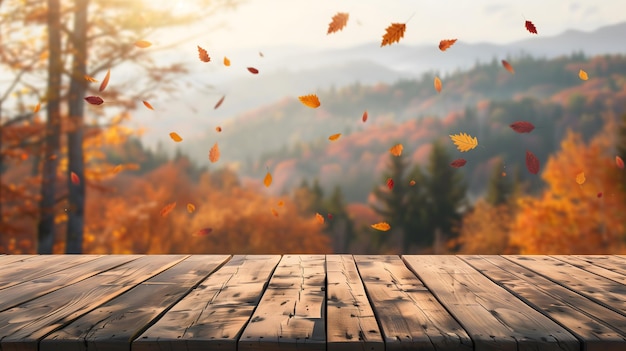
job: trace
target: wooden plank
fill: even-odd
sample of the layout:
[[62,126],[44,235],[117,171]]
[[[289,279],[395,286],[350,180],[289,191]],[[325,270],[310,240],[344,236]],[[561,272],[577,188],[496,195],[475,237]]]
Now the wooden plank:
[[605,268],[616,271],[623,274],[626,274],[626,261],[618,256],[614,255],[572,255],[566,257],[575,257]]
[[136,286],[79,318],[73,322],[48,336],[40,342],[40,351],[62,350],[71,351],[97,350],[101,351],[130,350],[132,340],[144,331],[150,323],[173,305],[228,259],[227,255],[195,255],[182,261]]
[[554,255],[550,257],[552,257],[572,265],[576,267],[614,281],[622,284],[626,284],[626,270],[622,271],[622,273],[618,272],[619,268],[615,268],[611,269],[605,267],[607,266],[611,267],[611,264],[605,262],[602,266],[597,263],[598,260],[573,256],[558,255]]
[[249,320],[263,293],[264,289],[281,257],[277,255],[257,255],[243,256],[239,255],[234,257],[216,272],[210,276],[189,294],[176,304],[153,325],[134,341],[132,347],[133,351],[163,350],[236,350],[238,337]]
[[367,297],[352,255],[326,255],[327,294],[327,351],[358,350],[383,351],[385,346],[383,342],[377,322]]
[[321,255],[284,255],[270,280],[269,285],[259,303],[250,321],[244,330],[238,344],[239,351],[255,350],[326,350],[325,315],[325,257]]
[[12,350],[38,350],[38,341],[47,335],[106,302],[130,289],[134,286],[170,267],[186,257],[182,255],[160,255],[158,256],[144,256],[130,262],[58,290],[0,313],[0,347],[1,351]]
[[581,269],[564,262],[548,256],[521,256],[513,255],[504,257],[548,278],[555,283],[559,284],[587,297],[600,304],[626,316],[626,286],[595,274]]
[[[0,312],[20,304],[77,282],[137,258],[138,257],[114,256],[106,256],[100,257],[92,256],[92,260],[85,263],[67,267],[61,264],[59,266],[67,268],[32,280],[25,280],[21,283],[17,284],[5,289],[0,290]],[[71,262],[81,262],[77,257],[72,256],[67,259],[72,259],[77,258]],[[45,266],[42,270],[46,270]]]
[[399,256],[366,256],[358,255],[355,259],[368,296],[380,325],[387,350],[472,350],[472,341],[456,320],[452,317],[423,284],[406,266]]
[[23,255],[25,254],[16,255],[10,254],[12,255],[3,254],[1,255],[0,256],[0,265],[4,266],[14,262],[19,262],[37,257],[36,255]]
[[74,255],[70,256],[58,255],[34,255],[31,259],[27,259],[22,261],[13,262],[2,267],[0,271],[0,290],[14,286],[23,282],[39,278],[51,273],[60,271],[69,267],[93,260],[100,256],[94,255]]
[[524,349],[551,350],[580,350],[579,341],[566,330],[507,291],[490,280],[456,256],[423,256],[411,255],[402,257],[424,284],[459,322],[468,333],[474,342],[475,350],[520,350]]
[[626,347],[626,318],[615,312],[593,302],[583,296],[578,294],[499,256],[459,256],[465,261],[495,282],[520,298],[527,304],[540,311],[563,326],[584,343],[583,349],[589,351],[621,351]]

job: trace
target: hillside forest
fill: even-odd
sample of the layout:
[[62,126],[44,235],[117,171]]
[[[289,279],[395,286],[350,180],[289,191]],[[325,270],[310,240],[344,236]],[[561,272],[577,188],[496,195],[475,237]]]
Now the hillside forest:
[[[389,84],[335,86],[273,102],[215,125],[202,141],[188,141],[173,128],[167,142],[175,144],[176,152],[142,144],[141,129],[130,128],[133,110],[158,108],[156,89],[174,93],[182,88],[176,81],[186,70],[175,62],[162,65],[151,60],[149,33],[131,19],[132,10],[96,1],[87,4],[51,1],[21,6],[9,0],[0,6],[14,6],[14,16],[1,18],[0,30],[10,37],[25,24],[48,33],[1,43],[0,63],[12,81],[0,93],[0,253],[305,253],[563,254],[626,253],[626,55],[585,56],[582,51],[552,59],[524,55],[500,58],[445,75],[435,71]],[[168,29],[207,14],[189,13],[168,22],[158,8],[143,12],[145,19]],[[125,69],[134,64],[141,75],[116,84],[116,69]],[[198,45],[199,64],[231,65],[225,59],[203,60],[203,48]],[[223,100],[202,102],[209,109],[217,109]],[[88,16],[98,11],[108,11],[116,16]],[[210,12],[227,5],[214,1]],[[260,71],[249,66],[252,78]]]

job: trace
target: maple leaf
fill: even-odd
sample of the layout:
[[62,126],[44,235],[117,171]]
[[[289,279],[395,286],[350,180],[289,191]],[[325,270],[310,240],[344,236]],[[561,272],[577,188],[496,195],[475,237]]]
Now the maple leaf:
[[214,163],[218,161],[220,156],[220,152],[217,141],[212,148],[210,150],[209,154],[209,158],[210,162]]
[[388,178],[386,183],[388,188],[391,190],[392,190],[394,186],[394,182],[392,178]]
[[263,180],[265,186],[268,187],[271,185],[272,181],[272,176],[269,170],[264,178],[264,182]]
[[501,61],[504,68],[512,74],[515,74],[515,71],[511,64],[506,61],[507,60],[503,60]]
[[318,223],[323,224],[325,223],[325,217],[318,213],[316,213],[315,217],[318,222]]
[[89,82],[98,82],[98,80],[90,76],[86,75],[84,75],[84,79]]
[[70,173],[71,181],[74,185],[79,185],[80,183],[80,179],[76,173],[72,172]]
[[538,159],[532,152],[528,151],[526,151],[526,166],[529,172],[533,174],[537,174],[539,172],[540,168],[540,163]]
[[176,132],[173,132],[169,133],[169,135],[172,140],[176,142],[181,142],[183,140]]
[[457,40],[458,39],[449,39],[447,40],[441,40],[439,44],[439,49],[442,51],[444,51],[451,47]]
[[41,103],[40,102],[34,107],[33,112],[33,113],[37,113],[39,112],[41,107]]
[[368,112],[366,111],[365,110],[362,116],[362,122],[365,123],[367,121],[368,117]]
[[461,133],[456,135],[449,135],[449,136],[459,151],[464,152],[474,149],[478,145],[478,141],[476,137],[472,137],[465,133]]
[[329,26],[328,30],[327,35],[338,31],[343,29],[346,25],[349,18],[349,14],[347,13],[338,12],[337,14],[332,17],[332,20]]
[[198,52],[199,56],[199,59],[203,62],[210,62],[210,57],[207,51],[201,47],[197,45]]
[[588,76],[587,72],[581,69],[579,71],[579,78],[584,81],[588,80]]
[[515,132],[520,133],[530,133],[535,128],[533,124],[529,122],[523,121],[519,121],[511,124],[510,126]]
[[230,60],[226,57],[224,57],[223,62],[224,66],[228,66],[227,67],[231,65],[231,64]]
[[460,158],[451,162],[450,165],[455,168],[459,168],[464,166],[467,162],[465,159],[461,158]]
[[341,137],[341,133],[336,133],[338,134],[334,134],[328,137],[330,138],[327,138],[331,141],[335,141],[339,139]]
[[625,165],[623,160],[620,156],[616,156],[615,158],[616,166],[621,169],[624,169]]
[[104,78],[100,85],[99,90],[101,92],[105,90],[108,84],[110,77],[110,68]]
[[215,104],[214,109],[215,109],[219,108],[222,104],[225,98],[225,94],[224,97],[223,95],[221,99],[220,97],[220,100]]
[[390,153],[395,156],[400,156],[402,153],[403,149],[403,145],[401,144],[397,144],[393,146],[392,146],[389,150]]
[[525,27],[527,30],[529,32],[533,34],[538,34],[537,30],[534,24],[530,21],[526,20],[525,23]]
[[193,203],[188,203],[186,207],[187,207],[188,214],[189,213],[193,213],[195,210],[195,205],[191,204]]
[[172,203],[166,205],[161,209],[160,213],[161,217],[164,217],[168,215],[176,206],[176,202],[172,202]]
[[586,180],[584,172],[581,172],[577,174],[575,178],[576,183],[579,183],[577,184],[582,185]]
[[393,23],[388,27],[386,28],[386,32],[382,38],[381,47],[388,45],[390,45],[395,42],[399,42],[401,38],[403,38],[406,28],[406,23]]
[[391,226],[386,222],[378,222],[380,223],[372,224],[371,227],[373,228],[380,231],[387,231],[391,229]]
[[258,74],[259,72],[259,70],[253,67],[247,67],[247,69],[250,73],[254,74]]
[[146,107],[151,110],[154,110],[153,106],[147,101],[142,101],[145,107]]
[[84,98],[89,104],[96,105],[100,105],[104,103],[103,99],[97,96],[89,96]]
[[151,42],[143,40],[138,40],[140,41],[135,42],[135,46],[139,47],[140,48],[146,48],[151,46],[152,45]]
[[434,80],[434,87],[437,92],[440,93],[442,89],[442,83],[440,79],[441,78],[435,77]]
[[320,106],[320,102],[318,98],[315,94],[311,94],[309,95],[299,96],[299,101],[306,106],[312,108],[316,108]]
[[204,228],[197,231],[192,235],[195,236],[205,236],[209,235],[212,231],[212,228]]

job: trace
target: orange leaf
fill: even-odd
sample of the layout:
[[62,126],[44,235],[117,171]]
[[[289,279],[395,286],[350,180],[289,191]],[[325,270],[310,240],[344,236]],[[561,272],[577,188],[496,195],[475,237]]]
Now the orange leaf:
[[71,175],[71,182],[75,185],[79,185],[80,183],[80,179],[76,173],[72,172],[71,171],[70,177]]
[[625,165],[623,160],[620,156],[616,156],[615,158],[616,166],[621,169],[624,169]]
[[218,101],[214,107],[214,109],[216,109],[220,107],[223,102],[225,98],[225,95],[221,97],[219,101]]
[[206,50],[201,47],[197,45],[198,53],[199,55],[199,59],[203,62],[210,62],[210,58],[208,53],[207,50]]
[[160,215],[163,217],[167,216],[176,206],[176,202],[174,202],[169,204],[168,204],[163,207],[160,212]]
[[98,82],[98,80],[90,76],[86,75],[84,75],[85,80],[87,80],[89,82]]
[[173,141],[177,142],[181,142],[183,140],[177,133],[173,132],[172,132],[168,134],[170,135],[170,136]]
[[146,101],[142,101],[143,103],[148,109],[153,110],[154,110],[153,106],[148,102]]
[[276,209],[272,208],[271,207],[271,211],[274,216],[277,217],[279,216],[279,214]]
[[247,69],[250,73],[254,74],[258,74],[259,72],[259,70],[253,67],[247,67]]
[[34,107],[33,111],[34,113],[38,113],[39,112],[41,107],[41,103],[36,103],[38,104]]
[[195,205],[191,204],[193,203],[188,203],[187,206],[187,210],[189,213],[193,213],[195,210]]
[[108,84],[110,77],[110,68],[105,76],[105,77],[101,83],[99,90],[100,92],[104,91]]
[[227,67],[231,65],[231,64],[230,60],[226,57],[224,57],[223,62],[224,66],[228,66]]
[[282,200],[280,200],[277,205],[280,207],[284,206],[284,201]]
[[587,72],[581,69],[579,71],[579,78],[584,81],[588,80],[588,76]]
[[434,80],[434,87],[437,92],[440,93],[442,89],[442,84],[441,80],[437,77],[435,77]]
[[325,217],[318,213],[316,213],[315,217],[318,222],[318,223],[323,224],[325,223]]
[[120,164],[119,164],[114,167],[113,172],[115,174],[119,173],[121,170],[122,172],[123,166]]
[[300,96],[299,99],[301,103],[308,107],[312,108],[316,108],[320,106],[320,102],[318,98],[315,94],[311,94],[311,95]]
[[220,153],[217,141],[212,148],[210,150],[209,154],[209,158],[210,162],[214,163],[218,161],[220,156]]
[[219,125],[218,127],[217,125],[216,130],[218,133],[223,131],[222,130],[222,129]]
[[406,28],[406,24],[402,23],[393,23],[388,27],[386,28],[386,32],[382,38],[381,47],[388,45],[390,45],[395,42],[399,42],[400,39],[403,38]]
[[516,73],[515,72],[515,71],[511,64],[506,61],[507,60],[502,60],[502,64],[504,68],[512,74]]
[[209,235],[212,231],[212,228],[204,228],[197,231],[192,235],[195,236],[205,236]]
[[586,180],[584,172],[581,172],[577,174],[575,178],[576,183],[579,183],[577,184],[582,185]]
[[403,145],[401,144],[397,144],[393,146],[392,146],[389,150],[392,155],[396,156],[400,156],[402,153],[403,149]]
[[341,137],[341,133],[336,133],[338,134],[334,134],[328,137],[330,138],[327,138],[331,141],[335,141],[339,139]]
[[135,46],[139,47],[140,48],[146,48],[151,46],[152,45],[151,42],[143,40],[138,40],[140,41],[135,42]]
[[457,40],[458,39],[449,39],[447,40],[441,40],[439,44],[439,49],[442,51],[444,51],[451,47]]
[[365,110],[362,117],[362,121],[365,123],[367,121],[368,117],[368,112],[366,111]]
[[411,180],[409,183],[410,186],[415,186],[416,182],[415,180]]
[[386,222],[378,222],[380,223],[372,224],[371,227],[373,228],[380,231],[387,231],[391,229],[391,226]]
[[268,171],[263,181],[265,186],[268,187],[271,185],[272,181],[272,177],[270,172]]
[[333,16],[333,17],[328,29],[327,35],[338,31],[343,29],[346,25],[349,18],[349,14],[340,12]]

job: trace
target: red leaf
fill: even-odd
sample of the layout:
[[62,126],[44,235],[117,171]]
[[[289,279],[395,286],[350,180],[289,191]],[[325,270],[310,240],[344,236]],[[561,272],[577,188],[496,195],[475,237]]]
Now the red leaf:
[[80,184],[80,180],[77,174],[73,172],[71,172],[71,181],[74,185],[78,185]]
[[212,232],[212,228],[204,228],[197,231],[192,235],[194,236],[206,236]]
[[225,94],[216,104],[214,107],[214,109],[216,109],[220,107],[223,102],[225,98]]
[[533,174],[537,174],[539,172],[540,168],[540,163],[538,159],[532,152],[528,151],[526,151],[526,165],[529,172]]
[[100,105],[104,102],[103,99],[97,96],[89,96],[84,98],[89,104],[96,105]]
[[600,198],[604,195],[603,194],[602,192],[598,192],[597,197]]
[[525,27],[530,33],[534,34],[538,34],[537,30],[534,24],[530,21],[526,20],[525,23]]
[[252,73],[253,74],[257,74],[259,73],[258,69],[251,67],[247,67],[248,71]]
[[616,156],[615,159],[617,167],[621,169],[624,169],[624,163],[623,159],[619,156]]
[[535,128],[533,124],[529,122],[523,121],[519,121],[511,124],[510,126],[515,132],[520,133],[529,133]]
[[366,111],[365,110],[362,117],[362,121],[365,123],[367,121],[368,117],[368,112]]
[[511,64],[506,61],[507,60],[503,60],[501,61],[504,68],[512,74],[516,73],[515,72],[515,71]]
[[210,62],[210,57],[207,51],[201,47],[197,45],[198,52],[199,58],[202,62]]
[[450,165],[455,168],[459,168],[464,166],[467,162],[465,159],[461,158],[460,158],[451,162]]
[[330,213],[328,213],[327,216],[328,219],[331,220],[333,219],[333,215]]
[[391,190],[392,190],[394,186],[394,182],[392,178],[388,178],[387,181],[387,187]]

